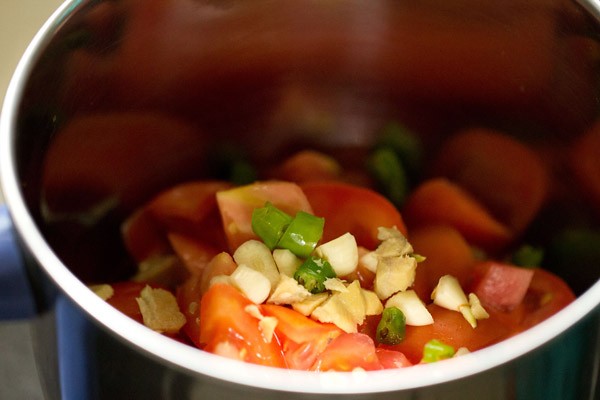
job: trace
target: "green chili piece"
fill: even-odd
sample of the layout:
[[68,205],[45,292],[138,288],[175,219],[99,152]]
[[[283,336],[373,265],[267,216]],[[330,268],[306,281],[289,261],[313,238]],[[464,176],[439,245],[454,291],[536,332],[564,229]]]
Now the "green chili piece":
[[453,357],[455,353],[455,349],[451,346],[444,343],[436,339],[432,339],[424,345],[423,356],[422,362],[430,363]]
[[380,136],[376,144],[376,148],[388,148],[392,150],[397,154],[409,177],[414,178],[422,171],[423,157],[423,146],[417,135],[405,126],[396,121],[392,121],[387,124],[381,129]]
[[251,225],[254,232],[259,236],[269,249],[273,250],[277,245],[285,230],[289,226],[293,219],[290,215],[279,209],[269,202],[267,202],[264,207],[254,209],[251,220]]
[[324,283],[327,279],[337,277],[331,265],[325,260],[320,258],[310,257],[295,271],[294,278],[295,279],[310,292],[314,294],[323,292],[325,289]]
[[409,185],[405,170],[399,157],[391,148],[384,147],[375,150],[370,156],[368,163],[368,167],[374,177],[378,183],[381,191],[391,202],[398,206],[402,206],[405,201],[409,191]]
[[243,160],[239,160],[233,162],[230,167],[230,175],[229,180],[235,185],[244,185],[249,184],[256,181],[258,176],[257,172],[253,166],[248,162]]
[[543,259],[543,249],[529,245],[523,245],[514,252],[511,258],[512,264],[523,267],[540,267]]
[[300,258],[308,258],[323,235],[324,219],[302,211],[300,211],[290,223],[280,239],[276,247],[287,249]]
[[391,306],[384,309],[382,315],[381,319],[377,327],[376,338],[379,343],[389,345],[395,345],[400,343],[404,339],[406,330],[406,320],[402,311],[399,308]]

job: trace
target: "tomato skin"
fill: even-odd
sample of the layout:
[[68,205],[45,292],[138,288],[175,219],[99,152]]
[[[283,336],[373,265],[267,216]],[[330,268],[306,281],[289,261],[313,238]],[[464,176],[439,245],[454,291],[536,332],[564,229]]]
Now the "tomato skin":
[[519,325],[517,331],[522,331],[535,325],[550,317],[568,305],[575,300],[575,295],[568,285],[560,278],[554,274],[538,267],[534,272],[527,295],[524,300],[524,306],[526,310],[525,316]]
[[491,315],[489,319],[479,320],[475,329],[465,320],[461,313],[445,309],[434,304],[426,306],[434,319],[434,324],[423,326],[407,326],[405,339],[400,344],[391,346],[380,346],[384,348],[401,352],[414,364],[420,363],[423,355],[423,346],[432,339],[437,339],[457,349],[461,347],[474,351],[496,343],[508,337],[511,333],[511,327],[504,326],[502,322]]
[[137,262],[141,262],[152,257],[169,253],[170,249],[169,243],[161,227],[148,211],[145,207],[135,211],[130,217],[125,220],[121,226],[121,234],[125,247],[132,258]]
[[479,298],[484,307],[500,310],[509,311],[518,306],[523,300],[528,290],[534,274],[534,270],[496,262],[492,261],[478,263],[475,267],[475,282],[472,290]]
[[303,183],[301,187],[312,207],[315,215],[325,218],[325,229],[322,241],[326,242],[342,235],[347,232],[353,233],[359,245],[371,249],[376,248],[379,243],[377,236],[378,227],[389,227],[396,226],[405,236],[407,231],[401,215],[394,205],[381,195],[369,189],[339,182],[329,181]]
[[159,194],[146,205],[149,214],[168,232],[177,232],[188,235],[219,249],[224,249],[226,242],[216,200],[216,192],[232,187],[230,183],[219,181],[194,181],[175,186]]
[[143,318],[136,299],[140,294],[141,290],[147,285],[146,283],[129,281],[119,282],[109,285],[113,288],[114,294],[106,301],[111,305],[126,315],[138,322],[143,324]]
[[199,340],[205,351],[220,354],[220,349],[224,346],[230,349],[235,349],[235,355],[242,361],[263,365],[283,368],[287,367],[281,346],[275,335],[269,342],[263,336],[259,324],[259,320],[247,312],[244,308],[254,304],[232,286],[224,284],[215,284],[207,291],[202,298],[200,306],[200,325]]
[[475,262],[473,251],[462,235],[453,227],[445,225],[431,225],[411,230],[411,243],[416,253],[427,257],[424,261],[420,262],[416,272],[413,288],[423,301],[429,301],[432,292],[437,285],[440,278],[444,275],[449,274],[457,278],[463,289],[470,280]]
[[457,184],[444,178],[434,178],[423,182],[410,194],[402,210],[409,228],[413,228],[432,225],[448,225],[454,227],[469,243],[490,251],[496,251],[506,246],[512,239],[512,235],[508,228],[496,220],[479,201]]
[[311,206],[299,186],[294,183],[281,181],[262,181],[255,183],[218,192],[216,197],[222,220],[222,225],[226,233],[229,250],[233,251],[243,243],[251,239],[258,239],[251,226],[252,213],[255,208],[263,207],[267,201],[272,203],[276,207],[293,216],[299,211],[313,213]]
[[209,263],[219,252],[216,248],[202,241],[190,236],[173,232],[166,235],[173,249],[177,255],[191,274],[201,274]]
[[373,370],[381,370],[383,367],[378,358],[377,352],[373,341],[369,336],[361,333],[343,333],[332,341],[318,357],[311,370],[318,371],[351,371],[358,367],[368,371]]
[[332,340],[343,333],[341,329],[332,324],[326,324],[317,322],[289,308],[276,305],[265,304],[260,307],[265,315],[276,317],[278,321],[276,328],[276,333],[282,342],[283,349],[287,362],[289,368],[294,369],[307,370],[314,364],[317,357],[328,345]]
[[[498,221],[502,221],[513,233],[521,233],[529,224],[538,212],[547,197],[549,184],[548,173],[543,163],[535,152],[524,144],[504,133],[484,128],[472,128],[459,133],[451,138],[440,150],[439,155],[432,165],[433,174],[446,177],[466,190],[482,203]],[[490,188],[499,188],[491,191]]]
[[272,173],[275,178],[299,183],[312,181],[333,180],[340,180],[342,169],[336,159],[326,154],[311,150],[304,150],[290,156],[281,164],[273,169]]
[[196,347],[201,348],[202,346],[199,339],[200,337],[200,318],[200,303],[202,295],[201,286],[201,275],[192,275],[187,278],[185,282],[178,287],[176,293],[176,297],[180,310],[186,318],[186,322],[181,331]]
[[383,348],[377,348],[376,353],[379,361],[384,369],[402,368],[411,366],[413,365],[404,354],[398,351],[391,350]]

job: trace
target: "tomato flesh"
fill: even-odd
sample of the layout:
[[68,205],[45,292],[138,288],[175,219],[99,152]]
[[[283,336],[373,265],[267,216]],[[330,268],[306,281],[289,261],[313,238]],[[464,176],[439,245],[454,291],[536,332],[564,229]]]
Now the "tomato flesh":
[[282,341],[285,356],[289,367],[293,369],[308,369],[314,364],[317,357],[329,344],[333,339],[344,332],[333,324],[325,324],[317,322],[287,307],[266,304],[261,307],[265,315],[269,315],[277,318],[276,333]]
[[251,224],[252,213],[254,209],[264,206],[267,201],[283,211],[293,216],[299,211],[313,213],[312,207],[299,186],[293,183],[280,181],[266,181],[222,191],[217,193],[217,201],[229,247],[232,252],[240,245],[248,240],[258,238],[252,229]]
[[510,311],[522,302],[526,294],[534,274],[533,270],[490,261],[481,263],[476,266],[476,275],[481,278],[476,278],[476,282],[473,291],[479,298],[483,305],[491,308]]
[[[251,301],[232,286],[224,284],[215,284],[207,291],[202,298],[200,306],[200,320],[199,341],[206,351],[232,357],[244,361],[257,364],[285,368],[287,367],[281,346],[276,336],[270,339],[264,337],[259,324],[259,319],[247,312],[246,307],[255,305]],[[227,354],[222,353],[223,349],[227,349]]]
[[358,244],[369,249],[374,249],[379,243],[377,237],[378,227],[395,227],[406,235],[406,228],[401,215],[392,203],[374,191],[364,188],[338,182],[309,182],[301,185],[302,189],[311,205],[316,216],[324,217],[326,222],[322,241],[332,240],[348,232],[354,235]]
[[333,340],[322,353],[318,356],[315,364],[312,369],[316,371],[351,371],[357,368],[361,368],[365,370],[381,370],[383,367],[379,360],[373,340],[367,335],[360,333],[344,333]]

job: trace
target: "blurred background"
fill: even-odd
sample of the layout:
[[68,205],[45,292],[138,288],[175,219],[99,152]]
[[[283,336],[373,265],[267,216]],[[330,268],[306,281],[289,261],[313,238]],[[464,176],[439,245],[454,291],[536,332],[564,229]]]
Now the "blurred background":
[[[20,58],[28,44],[43,24],[58,7],[63,0],[0,0],[0,52],[1,56],[0,69],[0,103],[3,103],[6,90],[12,75]],[[13,320],[9,321],[0,321],[0,399],[7,400],[35,400],[43,398],[34,364],[29,331],[29,323],[25,320]],[[2,262],[0,258],[0,279],[2,279]],[[0,191],[0,203],[4,199]]]

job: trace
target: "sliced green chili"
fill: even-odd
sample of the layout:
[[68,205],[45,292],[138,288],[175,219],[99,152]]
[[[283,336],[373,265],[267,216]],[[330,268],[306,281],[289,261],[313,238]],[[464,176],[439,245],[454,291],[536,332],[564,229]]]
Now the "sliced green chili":
[[255,209],[252,214],[251,225],[253,230],[272,251],[275,248],[279,242],[283,234],[292,221],[292,217],[269,202],[267,202],[264,207],[258,208]]
[[381,319],[377,327],[376,334],[376,338],[379,343],[389,345],[394,345],[398,344],[404,339],[406,330],[406,320],[402,311],[396,307],[388,307],[383,310]]
[[337,277],[331,265],[325,260],[320,258],[310,257],[295,271],[294,278],[295,279],[310,292],[314,294],[323,292],[325,289],[324,282],[328,279]]
[[372,153],[368,161],[368,167],[371,173],[378,183],[381,191],[391,202],[398,206],[402,206],[409,192],[409,186],[405,171],[401,161],[397,154],[390,148],[379,148]]
[[512,263],[518,266],[525,267],[539,267],[542,262],[544,253],[542,248],[536,247],[529,245],[523,245],[514,252],[511,258]]
[[423,155],[423,146],[416,134],[405,126],[395,121],[390,122],[381,129],[380,136],[375,146],[378,148],[388,148],[392,150],[397,154],[409,177],[415,178],[422,169]]
[[423,356],[422,362],[430,363],[453,357],[455,353],[455,349],[451,346],[440,341],[436,339],[432,339],[424,345]]
[[276,247],[287,249],[299,257],[304,258],[308,258],[321,238],[323,233],[324,223],[324,219],[302,211],[300,211],[290,223],[280,239]]

